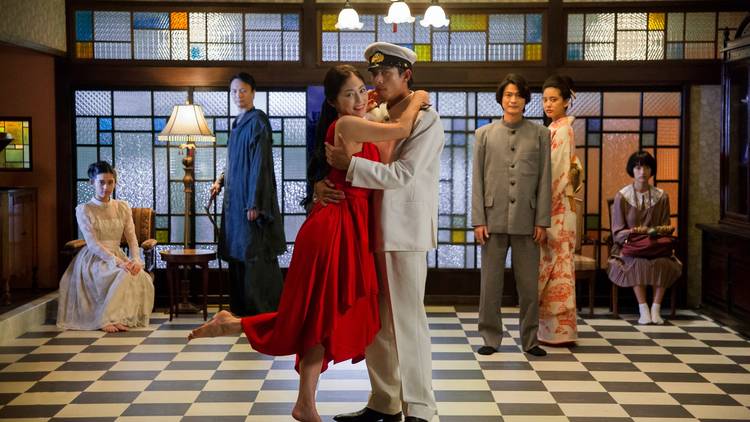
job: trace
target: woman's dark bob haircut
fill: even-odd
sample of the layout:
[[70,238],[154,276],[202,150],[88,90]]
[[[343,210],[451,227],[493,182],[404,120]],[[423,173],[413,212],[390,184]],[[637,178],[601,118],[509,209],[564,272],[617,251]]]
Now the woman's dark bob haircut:
[[87,172],[87,174],[90,180],[94,180],[98,174],[112,174],[116,180],[117,178],[117,174],[115,170],[108,161],[98,161],[89,165]]
[[634,177],[633,169],[637,166],[642,166],[651,168],[652,176],[655,177],[657,172],[657,164],[655,159],[649,152],[645,151],[637,151],[630,156],[627,163],[626,170],[630,177]]
[[244,72],[241,72],[234,75],[230,78],[230,83],[236,79],[238,79],[247,84],[251,87],[253,91],[256,91],[256,83],[254,77],[248,73]]
[[518,74],[511,73],[506,75],[504,79],[501,82],[496,92],[496,102],[502,106],[502,100],[504,92],[507,86],[511,84],[515,85],[518,90],[521,97],[525,99],[525,103],[529,104],[531,100],[531,94],[530,89],[526,80],[522,76]]

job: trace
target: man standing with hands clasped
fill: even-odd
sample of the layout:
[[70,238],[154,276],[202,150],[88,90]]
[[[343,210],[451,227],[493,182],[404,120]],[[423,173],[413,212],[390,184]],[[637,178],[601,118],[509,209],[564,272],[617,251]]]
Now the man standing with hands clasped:
[[476,240],[481,244],[481,287],[479,311],[479,332],[485,342],[477,353],[490,356],[500,348],[503,332],[501,306],[505,264],[508,248],[512,247],[512,263],[520,304],[520,330],[523,350],[531,355],[543,356],[547,353],[539,346],[537,335],[539,320],[538,291],[539,245],[546,237],[545,228],[550,227],[551,192],[550,151],[550,136],[547,128],[524,119],[523,112],[532,95],[524,78],[515,74],[508,74],[501,83],[496,94],[496,99],[503,109],[503,119],[477,129],[473,165],[472,220]]
[[[393,146],[392,151],[381,152],[381,163],[347,155],[343,148],[326,145],[328,162],[332,167],[347,170],[347,179],[354,186],[381,190],[374,193],[373,213],[380,226],[373,230],[376,262],[379,272],[381,329],[366,351],[366,359],[372,390],[366,407],[359,411],[334,417],[337,422],[386,422],[401,421],[401,410],[406,415],[405,422],[431,421],[437,410],[432,385],[431,344],[426,314],[423,302],[427,272],[426,251],[436,247],[439,173],[440,156],[444,142],[444,132],[437,112],[432,108],[425,108],[418,114],[411,135]],[[378,97],[388,105],[389,110],[411,94],[412,66],[417,57],[412,50],[389,43],[378,42],[367,47],[365,55]],[[328,194],[320,191],[321,184],[315,187],[319,200],[329,201]]]

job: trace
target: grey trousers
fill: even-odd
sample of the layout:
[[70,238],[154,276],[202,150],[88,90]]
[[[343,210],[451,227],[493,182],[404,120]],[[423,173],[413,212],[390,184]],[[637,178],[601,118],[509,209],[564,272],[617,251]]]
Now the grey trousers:
[[503,334],[501,303],[504,281],[504,272],[508,246],[512,247],[512,267],[519,297],[520,313],[520,331],[523,350],[526,351],[538,345],[537,333],[539,322],[538,282],[540,251],[538,246],[531,235],[513,235],[492,233],[481,251],[481,285],[478,328],[485,345],[497,348],[500,346]]

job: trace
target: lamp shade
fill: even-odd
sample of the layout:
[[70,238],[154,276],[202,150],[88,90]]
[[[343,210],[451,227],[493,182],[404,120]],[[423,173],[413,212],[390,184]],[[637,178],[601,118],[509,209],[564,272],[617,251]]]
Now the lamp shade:
[[209,128],[200,105],[189,104],[183,105],[176,105],[173,110],[169,120],[164,128],[158,136],[158,139],[162,141],[183,142],[213,142],[216,138]]
[[348,0],[347,1],[344,7],[340,12],[338,16],[338,20],[334,27],[340,30],[357,30],[362,29],[363,25],[359,18],[359,16],[355,9],[351,6]]
[[443,27],[448,25],[450,21],[446,17],[445,12],[441,6],[437,4],[437,1],[435,0],[432,4],[426,11],[423,18],[419,23],[424,27],[432,26],[438,28]]
[[407,4],[403,1],[396,0],[392,0],[391,6],[389,8],[388,15],[384,19],[385,23],[392,24],[408,23],[412,23],[416,20],[411,14],[410,10]]

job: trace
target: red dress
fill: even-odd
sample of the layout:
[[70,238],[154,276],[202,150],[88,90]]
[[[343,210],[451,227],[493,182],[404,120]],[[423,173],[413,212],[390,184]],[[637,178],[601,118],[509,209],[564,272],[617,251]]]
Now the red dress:
[[[286,276],[278,311],[242,318],[242,327],[253,349],[264,354],[278,356],[297,354],[296,370],[307,349],[321,343],[325,349],[322,371],[326,371],[329,361],[336,363],[350,359],[357,362],[363,359],[365,350],[380,329],[377,281],[374,260],[369,239],[370,217],[369,203],[372,190],[353,187],[345,179],[346,171],[331,169],[327,178],[345,193],[346,200],[324,206],[317,203],[298,232],[290,265]],[[379,162],[379,153],[375,146],[365,142],[357,156]],[[333,144],[335,120],[327,131],[326,142]]]

